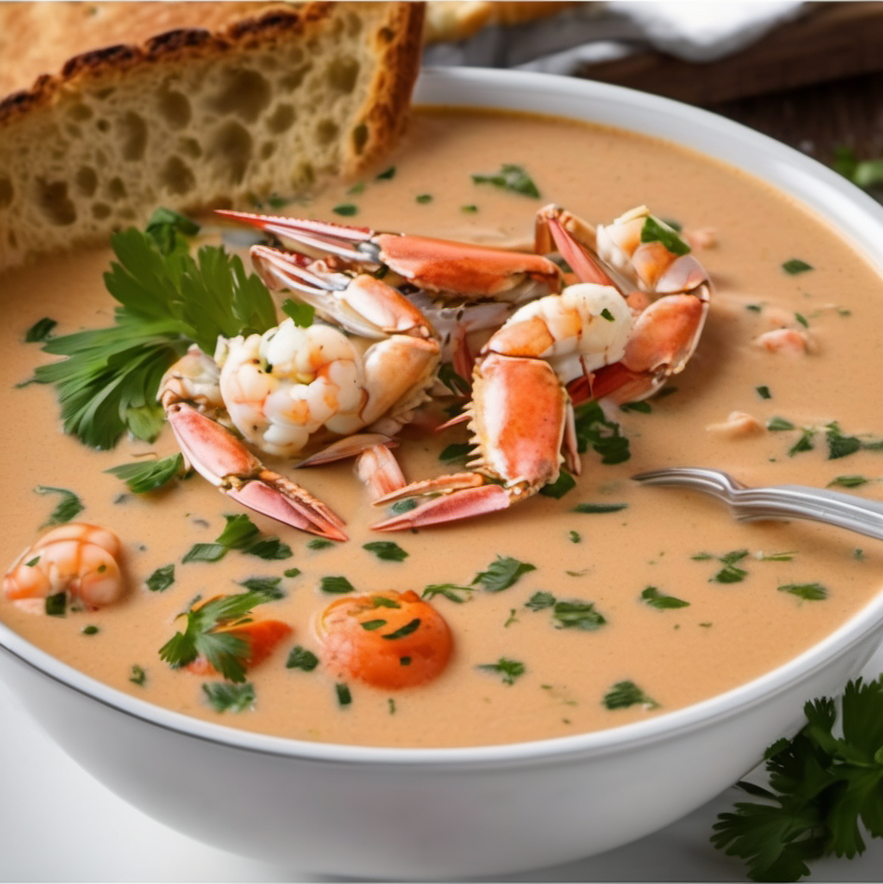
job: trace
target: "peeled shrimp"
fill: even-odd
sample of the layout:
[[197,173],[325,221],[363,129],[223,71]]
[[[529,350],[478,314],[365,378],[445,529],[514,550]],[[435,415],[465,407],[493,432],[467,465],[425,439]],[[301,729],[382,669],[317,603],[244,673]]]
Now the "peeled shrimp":
[[50,530],[22,553],[4,576],[3,589],[6,597],[24,609],[37,613],[45,612],[45,600],[64,592],[71,606],[95,609],[112,604],[122,597],[125,587],[119,563],[121,548],[119,540],[114,533],[101,527],[84,523],[70,523]]

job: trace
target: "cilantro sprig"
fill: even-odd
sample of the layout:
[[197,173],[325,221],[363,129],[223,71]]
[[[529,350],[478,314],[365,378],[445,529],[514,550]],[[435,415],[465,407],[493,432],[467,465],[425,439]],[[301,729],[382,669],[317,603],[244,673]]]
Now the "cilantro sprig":
[[150,441],[158,435],[164,418],[156,397],[161,376],[194,343],[207,352],[213,352],[218,337],[265,331],[276,324],[275,308],[267,288],[257,276],[247,274],[241,260],[217,246],[203,246],[193,258],[186,238],[200,229],[193,222],[161,209],[143,232],[131,227],[112,236],[111,244],[117,259],[103,279],[109,292],[119,302],[113,326],[47,338],[43,351],[67,358],[35,368],[34,381],[55,385],[65,430],[90,447],[109,450],[126,430],[137,438]]
[[847,683],[840,710],[841,736],[834,736],[839,712],[833,698],[821,698],[804,706],[807,723],[793,740],[782,739],[769,748],[765,756],[769,788],[742,781],[736,785],[757,801],[737,802],[732,812],[719,814],[711,841],[728,855],[745,859],[749,878],[758,881],[796,881],[810,873],[808,863],[829,855],[851,858],[865,851],[865,836],[883,837],[883,677],[866,683],[860,679]]

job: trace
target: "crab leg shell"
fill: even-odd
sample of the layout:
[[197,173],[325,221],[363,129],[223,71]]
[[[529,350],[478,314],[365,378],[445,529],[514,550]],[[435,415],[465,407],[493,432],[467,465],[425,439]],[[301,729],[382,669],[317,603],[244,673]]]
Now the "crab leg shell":
[[561,272],[555,263],[541,255],[528,252],[519,252],[416,235],[374,232],[370,229],[308,219],[297,219],[220,210],[218,214],[226,218],[253,226],[287,240],[362,265],[386,266],[402,277],[423,288],[441,293],[490,298],[503,296],[525,279],[541,284],[540,296],[560,287]]
[[375,530],[384,531],[406,530],[432,524],[439,524],[507,509],[513,501],[504,487],[494,484],[486,484],[462,490],[455,494],[446,494],[433,498],[414,509],[370,526]]
[[196,471],[220,490],[247,507],[296,528],[337,540],[346,540],[342,520],[327,507],[295,483],[268,469],[230,432],[185,402],[171,402],[166,409],[168,419],[183,454]]

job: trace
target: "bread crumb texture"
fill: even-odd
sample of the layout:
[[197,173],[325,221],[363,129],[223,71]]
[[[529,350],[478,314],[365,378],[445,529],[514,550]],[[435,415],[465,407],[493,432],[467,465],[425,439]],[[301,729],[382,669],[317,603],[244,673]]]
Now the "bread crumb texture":
[[400,136],[419,66],[423,5],[412,3],[328,2],[291,6],[259,6],[260,16],[239,20],[218,31],[188,28],[167,31],[138,45],[120,44],[74,56],[58,74],[41,75],[31,89],[14,93],[0,103],[0,268],[14,266],[39,253],[105,240],[115,229],[144,224],[156,207],[165,206],[186,212],[248,204],[274,193],[286,197],[303,194],[327,177],[352,177],[379,160]]

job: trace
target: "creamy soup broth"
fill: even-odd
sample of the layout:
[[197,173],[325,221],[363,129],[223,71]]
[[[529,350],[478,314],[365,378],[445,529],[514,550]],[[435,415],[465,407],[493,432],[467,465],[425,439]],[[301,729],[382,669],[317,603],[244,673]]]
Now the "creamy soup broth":
[[[660,715],[745,683],[792,658],[860,609],[880,585],[880,553],[871,540],[809,523],[736,523],[720,505],[693,493],[637,486],[629,477],[642,470],[674,465],[719,466],[749,484],[796,483],[825,486],[845,474],[869,479],[855,493],[879,497],[883,452],[868,447],[841,459],[829,459],[824,426],[835,421],[844,435],[880,438],[883,428],[874,404],[883,401],[883,372],[876,370],[883,317],[883,285],[877,272],[821,220],[762,182],[683,149],[628,133],[554,119],[449,110],[420,110],[393,162],[394,178],[366,181],[355,195],[342,186],[284,211],[331,219],[341,202],[358,207],[352,223],[492,243],[529,242],[536,208],[555,201],[593,222],[607,222],[640,203],[711,242],[694,250],[716,285],[704,335],[687,369],[668,383],[673,392],[650,399],[650,412],[608,409],[630,443],[631,458],[620,465],[604,465],[593,450],[583,455],[578,486],[559,500],[539,495],[503,513],[416,532],[382,535],[368,527],[380,517],[346,463],[299,472],[296,478],[346,519],[350,542],[312,551],[308,536],[253,514],[254,524],[292,546],[291,559],[268,562],[233,550],[219,563],[180,563],[193,543],[214,541],[237,506],[197,476],[141,498],[104,470],[153,451],[161,457],[176,451],[168,430],[152,445],[123,440],[113,452],[93,452],[62,432],[53,389],[40,385],[19,386],[46,357],[36,344],[22,344],[25,331],[44,315],[57,319],[59,334],[111,324],[114,303],[101,284],[109,250],[54,257],[5,277],[0,386],[7,420],[2,545],[8,563],[35,539],[57,499],[35,493],[37,485],[71,489],[86,503],[80,519],[113,528],[123,541],[129,590],[123,602],[98,611],[73,612],[62,618],[34,615],[0,599],[0,619],[35,644],[114,688],[202,719],[299,739],[387,746],[447,746],[492,744],[576,734]],[[359,592],[469,583],[500,555],[536,566],[496,594],[477,587],[461,605],[439,594],[431,602],[452,627],[455,651],[446,672],[426,686],[394,692],[350,682],[351,703],[341,707],[333,675],[285,668],[292,645],[319,651],[313,620],[335,597],[320,591],[321,577],[342,574]],[[194,598],[241,591],[239,580],[278,575],[293,567],[301,574],[280,581],[286,597],[263,606],[260,615],[289,621],[295,632],[249,675],[257,700],[247,711],[218,713],[205,700],[202,676],[168,667],[157,651],[182,626],[175,619]],[[451,471],[437,459],[442,446],[468,438],[462,425],[437,437],[406,439],[398,451],[408,479]],[[561,600],[592,602],[607,622],[594,631],[557,627],[551,611],[526,605],[541,590]],[[505,162],[528,169],[542,194],[539,200],[471,182],[471,173],[495,172]],[[812,341],[809,353],[768,352],[754,341],[782,320]],[[735,411],[751,414],[762,424],[786,418],[796,429],[739,436],[713,429]],[[627,680],[652,701],[608,710],[603,697]],[[409,555],[403,562],[381,561],[362,546],[377,539],[395,540]],[[163,593],[145,588],[147,575],[173,562],[177,580]],[[690,605],[666,610],[650,606],[640,596],[651,586]],[[743,550],[741,581],[716,582],[727,554]],[[509,684],[500,673],[478,667],[517,660],[525,670]],[[779,587],[822,585],[826,599],[805,599]],[[804,428],[816,428],[813,450],[789,454]],[[626,505],[607,514],[574,512],[583,503]],[[800,258],[814,269],[790,276],[781,265]],[[143,683],[132,682],[133,665],[144,671]]]

